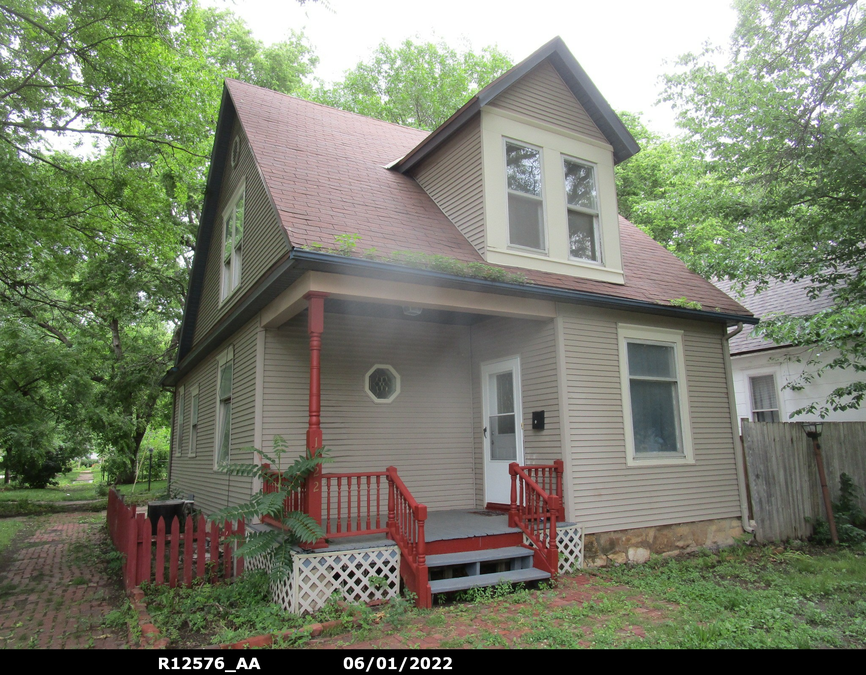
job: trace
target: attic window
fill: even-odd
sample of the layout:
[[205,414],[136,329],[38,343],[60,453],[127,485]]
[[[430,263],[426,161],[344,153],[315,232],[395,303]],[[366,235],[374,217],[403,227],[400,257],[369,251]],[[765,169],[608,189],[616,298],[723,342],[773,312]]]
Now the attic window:
[[593,166],[568,158],[564,158],[564,172],[567,203],[568,234],[569,240],[569,258],[574,259],[600,262],[598,193],[595,177],[595,170]]
[[506,160],[509,232],[509,245],[544,252],[546,248],[544,225],[544,209],[542,187],[542,162],[540,149],[508,141],[506,141]]
[[224,301],[239,285],[241,278],[241,256],[243,237],[245,201],[245,180],[239,185],[223,214],[223,257],[222,290],[221,297]]
[[365,377],[365,388],[367,393],[375,403],[390,403],[400,394],[400,376],[391,366],[383,364],[375,364],[367,373]]

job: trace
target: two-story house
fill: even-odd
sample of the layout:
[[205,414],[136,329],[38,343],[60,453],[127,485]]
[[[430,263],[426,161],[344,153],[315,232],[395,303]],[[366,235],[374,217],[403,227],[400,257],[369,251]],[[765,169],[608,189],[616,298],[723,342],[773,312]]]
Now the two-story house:
[[[327,446],[334,461],[309,481],[298,503],[327,528],[327,539],[298,570],[316,570],[290,590],[292,608],[310,608],[337,587],[356,591],[365,575],[397,579],[384,551],[391,551],[407,586],[428,606],[432,594],[476,584],[539,579],[580,558],[584,535],[588,562],[643,560],[651,553],[732,542],[747,514],[725,331],[738,322],[755,323],[750,313],[618,215],[613,166],[639,151],[635,141],[558,37],[478,93],[432,134],[383,122],[234,81],[226,81],[176,364],[164,379],[175,391],[170,480],[206,513],[248,500],[259,484],[219,472],[220,463],[261,461],[250,448],[269,450],[279,434],[298,452]],[[683,296],[703,309],[680,306]]]

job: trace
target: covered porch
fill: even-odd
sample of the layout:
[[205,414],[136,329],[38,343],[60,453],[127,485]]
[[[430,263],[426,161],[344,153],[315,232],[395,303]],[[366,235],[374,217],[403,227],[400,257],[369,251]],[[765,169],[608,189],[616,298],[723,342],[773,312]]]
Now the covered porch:
[[[331,552],[380,544],[400,547],[400,573],[407,588],[417,595],[419,606],[430,606],[437,569],[449,555],[476,553],[456,560],[478,566],[483,558],[522,559],[514,569],[542,570],[549,578],[558,570],[557,522],[563,520],[563,472],[556,427],[556,380],[544,382],[534,363],[555,363],[552,333],[553,304],[514,298],[503,307],[500,296],[404,284],[384,284],[378,281],[309,273],[262,313],[262,327],[271,331],[266,354],[297,366],[283,371],[295,382],[287,388],[297,391],[298,377],[308,374],[305,446],[310,453],[334,447],[334,462],[307,478],[306,485],[285,508],[306,512],[321,524],[326,536],[312,548]],[[529,448],[523,448],[523,430],[533,414],[520,387],[522,374],[532,389],[545,389],[548,433],[542,423]],[[504,354],[514,363],[512,370],[492,374],[504,391],[491,403],[481,371]],[[300,410],[293,400],[296,425]]]

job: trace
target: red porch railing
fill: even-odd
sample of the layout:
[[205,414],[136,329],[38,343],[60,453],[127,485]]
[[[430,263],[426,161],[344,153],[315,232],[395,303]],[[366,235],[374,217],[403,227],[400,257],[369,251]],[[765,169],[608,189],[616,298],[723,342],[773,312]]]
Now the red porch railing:
[[397,469],[391,465],[386,471],[389,488],[388,511],[388,524],[389,536],[401,548],[401,575],[408,589],[416,594],[416,605],[421,608],[430,608],[432,604],[432,595],[429,583],[428,569],[426,563],[426,549],[425,528],[427,516],[427,507],[417,502],[397,474]]
[[[563,498],[563,475],[564,465],[562,460],[557,460],[549,465],[525,465],[520,467],[527,475],[531,479],[538,485],[540,489],[550,495],[555,495],[559,497],[561,502]],[[564,514],[560,508],[559,520],[563,520]]]
[[[516,462],[509,464],[509,472],[511,476],[511,502],[509,512],[509,526],[520,528],[535,547],[535,566],[548,571],[555,577],[558,569],[558,555],[556,525],[561,513],[561,496],[544,490],[531,476],[529,470],[543,480],[547,479],[561,491],[562,464],[545,467],[551,470],[540,471],[541,467],[520,467]],[[557,472],[561,478],[556,478]]]
[[144,513],[138,513],[135,506],[128,507],[112,488],[108,496],[107,523],[112,544],[125,556],[123,571],[124,585],[128,590],[148,581],[157,585],[167,584],[173,588],[180,584],[190,587],[195,578],[209,583],[238,576],[243,572],[243,558],[234,555],[237,537],[243,538],[245,531],[243,520],[235,526],[229,521],[221,528],[215,521],[208,524],[204,516],[186,518],[182,533],[178,517],[172,519],[168,533],[165,520],[160,516],[155,535],[150,520]]
[[321,475],[323,505],[322,510],[326,539],[375,534],[388,532],[387,513],[382,510],[388,504],[388,492],[386,472],[326,474]]

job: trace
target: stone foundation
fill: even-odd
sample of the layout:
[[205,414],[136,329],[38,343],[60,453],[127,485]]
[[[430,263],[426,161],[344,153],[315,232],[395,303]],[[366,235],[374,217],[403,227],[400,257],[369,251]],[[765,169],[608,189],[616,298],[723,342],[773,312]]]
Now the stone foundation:
[[586,567],[602,567],[613,564],[646,562],[652,554],[671,556],[694,551],[703,548],[716,549],[733,545],[737,537],[742,537],[744,533],[739,518],[731,518],[696,522],[590,534],[585,534],[584,549],[584,562]]

